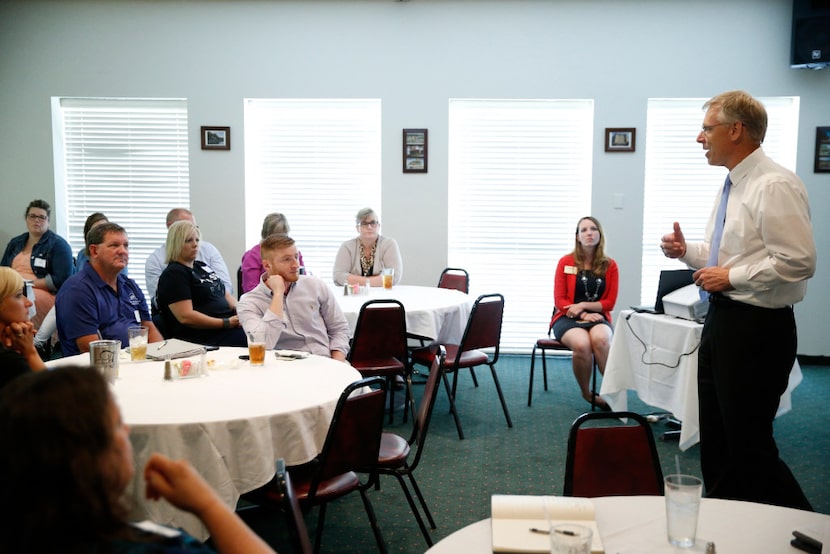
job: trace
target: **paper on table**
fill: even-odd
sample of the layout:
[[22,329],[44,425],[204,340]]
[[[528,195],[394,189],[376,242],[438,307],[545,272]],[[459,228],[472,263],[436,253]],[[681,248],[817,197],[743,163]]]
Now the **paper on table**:
[[557,523],[573,523],[583,525],[592,530],[592,554],[603,554],[602,541],[596,524],[594,506],[592,500],[585,498],[547,496],[493,495],[491,501],[493,552],[520,552],[541,553],[550,552],[550,539],[548,534],[530,532],[531,527],[548,531],[549,521]]
[[159,342],[148,344],[147,351],[147,358],[154,360],[163,360],[168,356],[172,359],[194,356],[200,353],[203,348],[205,351],[218,350],[217,346],[202,345],[178,339],[170,339]]
[[291,350],[276,350],[275,352],[277,359],[288,360],[303,359],[307,358],[310,354],[306,352]]

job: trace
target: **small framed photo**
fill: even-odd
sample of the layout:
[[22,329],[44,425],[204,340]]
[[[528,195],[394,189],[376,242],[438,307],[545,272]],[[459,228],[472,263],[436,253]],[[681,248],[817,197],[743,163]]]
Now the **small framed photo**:
[[231,144],[231,140],[230,127],[201,126],[201,150],[230,150]]
[[403,138],[402,142],[403,148],[402,158],[403,162],[403,173],[427,173],[428,167],[428,129],[403,129]]
[[635,152],[636,128],[605,128],[605,152]]
[[830,127],[817,127],[814,169],[814,173],[830,173]]

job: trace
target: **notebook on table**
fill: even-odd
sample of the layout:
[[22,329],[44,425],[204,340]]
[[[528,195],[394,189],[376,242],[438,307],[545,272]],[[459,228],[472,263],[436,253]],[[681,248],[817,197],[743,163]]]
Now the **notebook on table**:
[[664,296],[681,288],[694,283],[693,276],[695,270],[687,269],[679,270],[662,270],[659,277],[658,288],[654,306],[630,306],[635,312],[661,314],[665,312],[663,302]]
[[494,553],[549,553],[551,549],[549,530],[549,523],[575,523],[589,528],[592,532],[591,554],[604,554],[601,536],[597,527],[593,502],[589,498],[546,496],[511,495],[491,495],[491,517],[492,545]]
[[198,355],[203,348],[206,351],[218,350],[218,346],[206,345],[202,345],[178,339],[169,339],[161,342],[151,343],[147,345],[147,358],[153,360],[163,360],[168,357],[174,359]]

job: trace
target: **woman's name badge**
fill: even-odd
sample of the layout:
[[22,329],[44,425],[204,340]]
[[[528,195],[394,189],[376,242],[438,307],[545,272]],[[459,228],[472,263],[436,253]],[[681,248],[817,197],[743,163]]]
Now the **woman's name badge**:
[[43,258],[34,258],[33,262],[35,267],[44,268],[47,266],[46,260]]
[[565,266],[564,271],[565,274],[570,274],[575,275],[579,272],[576,266]]

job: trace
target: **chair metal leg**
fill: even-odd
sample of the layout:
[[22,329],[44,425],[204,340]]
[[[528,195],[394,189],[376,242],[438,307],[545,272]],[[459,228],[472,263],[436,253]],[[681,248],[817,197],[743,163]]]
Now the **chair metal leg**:
[[591,399],[591,412],[595,411],[596,407],[597,386],[597,378],[598,368],[595,357],[593,358],[592,369],[592,385],[591,390],[592,394]]
[[444,384],[446,392],[447,392],[450,406],[450,411],[454,418],[457,429],[458,434],[460,439],[464,439],[463,433],[456,407],[455,402],[455,397],[452,391],[445,371],[442,370],[442,377]]
[[364,508],[369,518],[372,528],[379,550],[383,554],[387,554],[388,551],[380,530],[374,510],[364,488],[360,486],[359,492],[363,501]]
[[[399,473],[394,473],[404,493],[411,510],[416,519],[423,536],[429,547],[433,546],[433,542],[421,515],[403,478]],[[433,530],[435,527],[430,515],[430,520]],[[419,495],[419,499],[423,504],[423,500]],[[412,478],[411,473],[409,475],[411,480]]]
[[512,423],[506,403],[504,397],[497,375],[494,364],[489,364],[491,372],[498,394],[504,413],[509,428],[512,428]]
[[320,550],[321,543],[324,524],[325,518],[326,507],[327,503],[324,503],[319,506],[319,511],[315,536],[314,553],[319,554]]
[[407,473],[413,488],[420,502],[424,512],[430,525],[430,529],[436,529],[436,525],[429,509],[424,498],[416,481],[413,474],[410,472]]
[[479,387],[476,375],[473,367],[470,367],[469,370],[475,387]]
[[[529,381],[528,394],[528,401],[527,403],[528,407],[531,407],[532,401],[532,395],[534,375],[535,360],[537,347],[538,346],[534,345],[532,351],[531,360]],[[544,349],[543,351],[542,351],[544,356]]]

